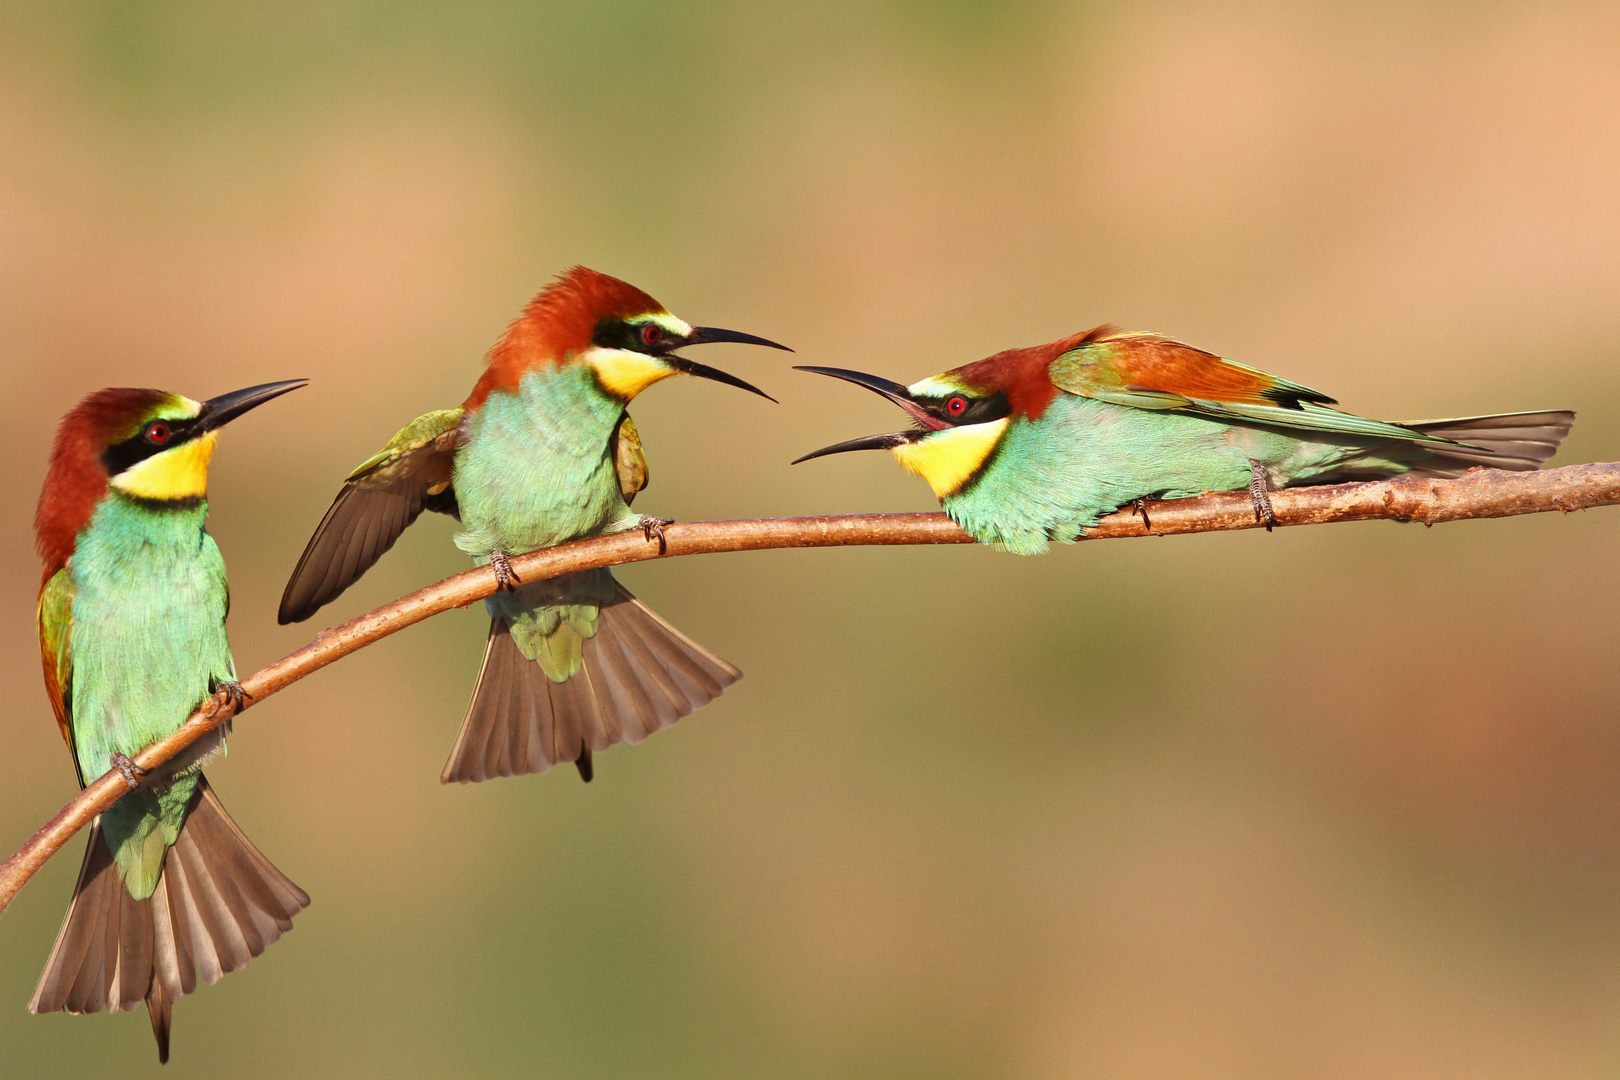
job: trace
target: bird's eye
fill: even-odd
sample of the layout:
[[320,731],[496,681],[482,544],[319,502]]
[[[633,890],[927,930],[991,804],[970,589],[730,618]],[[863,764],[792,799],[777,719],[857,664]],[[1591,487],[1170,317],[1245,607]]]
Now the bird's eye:
[[640,337],[643,344],[647,346],[654,346],[660,343],[663,336],[662,329],[656,325],[647,325],[642,328],[640,332]]
[[947,400],[945,407],[948,414],[952,416],[960,416],[966,412],[969,404],[968,400],[964,396],[956,395]]
[[162,423],[153,423],[146,429],[145,438],[150,444],[159,445],[166,443],[171,435],[170,427]]

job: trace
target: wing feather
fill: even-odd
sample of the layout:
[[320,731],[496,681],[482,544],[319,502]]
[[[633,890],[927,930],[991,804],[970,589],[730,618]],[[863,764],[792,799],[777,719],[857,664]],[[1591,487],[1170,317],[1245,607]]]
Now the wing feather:
[[384,449],[353,471],[309,541],[284,591],[277,619],[283,624],[304,621],[359,579],[391,546],[424,509],[458,516],[451,480],[464,410],[454,409],[425,414],[397,434]]
[[1432,443],[1447,443],[1452,440],[1408,427],[1368,419],[1327,407],[1337,402],[1318,391],[1155,334],[1114,332],[1102,327],[1052,362],[1050,370],[1054,384],[1068,393],[1145,410],[1186,411],[1229,421],[1258,423],[1289,428]]
[[73,755],[76,773],[83,788],[84,780],[79,768],[72,726],[71,703],[71,685],[72,671],[71,648],[72,606],[75,590],[65,566],[49,578],[41,589],[37,615],[42,664],[46,688],[62,735]]

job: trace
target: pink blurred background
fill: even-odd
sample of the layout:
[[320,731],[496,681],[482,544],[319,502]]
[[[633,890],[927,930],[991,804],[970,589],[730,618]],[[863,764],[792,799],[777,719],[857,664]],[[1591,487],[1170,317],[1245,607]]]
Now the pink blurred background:
[[[178,1004],[170,1075],[1167,1078],[1608,1077],[1620,1070],[1620,735],[1615,706],[1617,512],[1419,527],[1384,523],[1077,546],[1032,560],[961,548],[762,553],[631,568],[621,576],[660,613],[749,673],[725,698],[643,745],[605,753],[588,788],[571,772],[445,790],[436,782],[477,671],[483,615],[449,614],[386,641],[252,709],[209,775],[246,832],[315,899],[292,933],[246,970]],[[73,775],[38,680],[31,517],[55,420],[90,388],[135,383],[203,396],[290,376],[313,384],[230,428],[214,461],[211,526],[232,569],[232,638],[244,672],[302,645],[322,624],[275,626],[280,586],[343,476],[415,414],[460,402],[503,324],[557,271],[578,261],[637,283],[686,318],[786,341],[800,363],[847,365],[905,380],[1107,321],[1163,332],[1332,393],[1353,411],[1390,420],[1567,406],[1582,415],[1557,464],[1620,458],[1620,15],[1611,4],[957,3],[131,3],[84,1],[0,9],[0,392],[8,403],[15,508],[0,518],[0,664],[10,759],[0,841],[13,848],[73,794]],[[682,519],[932,508],[926,488],[877,454],[787,467],[800,452],[893,423],[884,402],[735,347],[704,355],[780,397],[780,406],[696,380],[654,388],[635,407],[653,473],[638,509]],[[30,1018],[23,1009],[65,909],[83,842],[75,840],[0,919],[0,1073],[38,1078],[156,1071],[144,1016]],[[443,520],[425,521],[326,615],[337,621],[465,566]]]

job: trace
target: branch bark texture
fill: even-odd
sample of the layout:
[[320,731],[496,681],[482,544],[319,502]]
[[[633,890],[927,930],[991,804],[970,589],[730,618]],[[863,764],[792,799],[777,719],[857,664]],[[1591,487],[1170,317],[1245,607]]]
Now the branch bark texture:
[[[1504,517],[1620,504],[1620,461],[1525,473],[1476,469],[1456,479],[1399,478],[1366,483],[1284,489],[1270,495],[1279,526],[1382,519],[1432,524],[1463,519]],[[572,543],[512,558],[512,567],[523,580],[530,581],[588,569],[677,556],[778,548],[973,543],[972,539],[942,513],[848,515],[685,523],[667,526],[664,550],[637,531]],[[318,634],[312,642],[242,680],[247,707],[352,652],[440,612],[466,606],[495,592],[495,575],[486,567],[463,572]],[[1088,540],[1259,528],[1246,491],[1147,504],[1148,525],[1134,510],[1117,511],[1086,533]],[[86,787],[0,866],[0,911],[52,854],[128,790],[118,771],[109,771]],[[146,748],[135,760],[141,768],[156,769],[234,715],[222,698],[206,702],[171,736]]]

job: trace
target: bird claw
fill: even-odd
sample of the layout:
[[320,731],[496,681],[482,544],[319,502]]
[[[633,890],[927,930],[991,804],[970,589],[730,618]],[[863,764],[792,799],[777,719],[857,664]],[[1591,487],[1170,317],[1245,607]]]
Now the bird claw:
[[516,584],[521,583],[521,580],[512,568],[509,557],[506,553],[499,551],[491,552],[490,565],[496,577],[498,589],[502,591],[515,591]]
[[667,554],[667,540],[665,534],[665,527],[675,523],[672,519],[663,519],[643,514],[640,521],[640,526],[646,539],[649,543],[656,539],[659,545],[661,555]]
[[1250,459],[1251,479],[1248,489],[1257,522],[1262,524],[1269,533],[1279,523],[1269,498],[1269,488],[1267,471],[1263,463]]
[[138,766],[131,758],[121,753],[115,752],[110,755],[110,764],[119,772],[129,789],[133,790],[140,786],[141,779],[149,775],[151,771]]
[[252,700],[252,695],[247,692],[240,682],[233,680],[223,680],[215,683],[213,693],[220,707],[229,705],[232,715],[241,711],[247,701]]
[[1147,497],[1141,497],[1136,499],[1132,500],[1131,505],[1134,511],[1141,516],[1145,530],[1151,532],[1152,527],[1147,507]]

